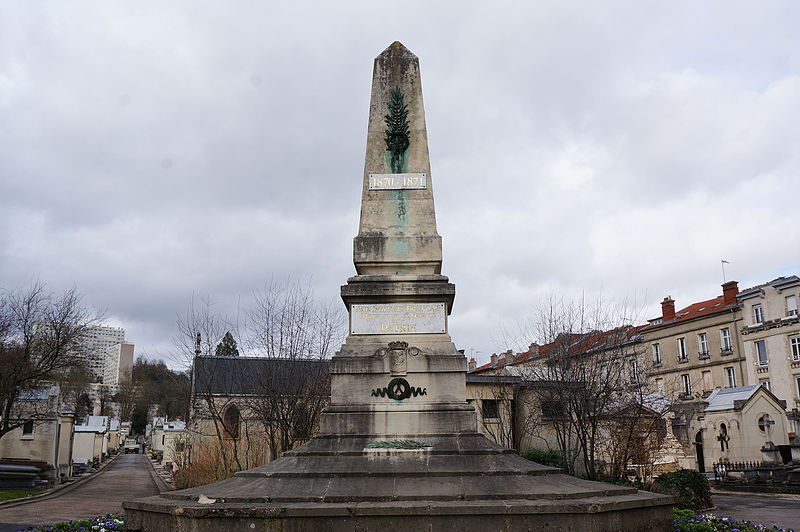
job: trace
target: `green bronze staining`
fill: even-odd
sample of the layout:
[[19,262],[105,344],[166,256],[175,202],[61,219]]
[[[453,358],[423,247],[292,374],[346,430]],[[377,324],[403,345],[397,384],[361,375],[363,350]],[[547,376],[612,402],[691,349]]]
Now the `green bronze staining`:
[[389,113],[385,115],[384,119],[387,127],[385,131],[386,135],[385,139],[390,157],[391,173],[403,173],[404,157],[405,152],[409,146],[409,137],[408,110],[407,106],[404,101],[404,96],[402,92],[399,88],[395,88],[390,93],[390,99],[388,105]]

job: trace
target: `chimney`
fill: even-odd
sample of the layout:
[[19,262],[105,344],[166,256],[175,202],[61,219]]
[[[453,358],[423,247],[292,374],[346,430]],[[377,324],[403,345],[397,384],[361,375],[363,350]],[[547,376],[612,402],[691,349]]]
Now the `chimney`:
[[513,352],[513,350],[509,349],[504,353],[504,357],[506,364],[511,364],[514,362],[515,356]]
[[735,305],[737,302],[736,297],[739,292],[738,287],[738,281],[730,281],[722,284],[723,294],[723,305],[728,306]]
[[498,358],[497,354],[493,353],[492,353],[490,357],[491,363],[492,366],[496,365],[498,360]]
[[535,342],[534,342],[529,345],[528,353],[532,355],[538,355],[539,353],[539,344]]
[[662,309],[662,322],[671,321],[675,319],[675,309],[674,300],[670,296],[666,296],[661,303]]
[[474,358],[470,358],[469,360],[468,367],[468,371],[470,371],[470,372],[475,370],[477,366],[476,359]]

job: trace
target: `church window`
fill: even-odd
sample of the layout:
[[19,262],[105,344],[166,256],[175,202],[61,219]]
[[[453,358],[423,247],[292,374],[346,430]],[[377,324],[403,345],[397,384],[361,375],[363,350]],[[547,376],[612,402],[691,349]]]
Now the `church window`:
[[770,414],[762,414],[758,419],[758,424],[759,430],[763,433],[768,436],[772,433],[772,427],[775,423],[771,418]]
[[720,423],[720,432],[718,437],[718,441],[720,441],[720,451],[724,452],[729,449],[729,442],[730,438],[728,435],[727,427],[724,423]]
[[226,439],[236,439],[239,437],[240,423],[240,412],[238,408],[235,404],[231,404],[225,411],[223,418],[224,435]]

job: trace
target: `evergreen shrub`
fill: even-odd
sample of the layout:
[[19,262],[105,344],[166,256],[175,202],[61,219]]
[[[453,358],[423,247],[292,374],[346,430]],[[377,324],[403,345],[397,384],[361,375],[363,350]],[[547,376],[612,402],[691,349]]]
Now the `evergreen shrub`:
[[566,469],[566,461],[563,454],[559,451],[551,449],[528,449],[519,454],[526,459],[546,466],[557,467],[562,469]]
[[674,472],[661,474],[653,481],[652,490],[656,492],[672,495],[676,497],[675,507],[682,509],[700,510],[712,507],[711,492],[708,481],[704,474],[694,470],[683,469]]

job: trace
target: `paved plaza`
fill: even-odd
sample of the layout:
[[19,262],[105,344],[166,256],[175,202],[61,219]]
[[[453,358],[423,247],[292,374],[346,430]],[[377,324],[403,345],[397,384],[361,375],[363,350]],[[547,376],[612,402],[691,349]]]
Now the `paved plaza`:
[[766,525],[768,528],[775,524],[781,527],[800,530],[800,495],[783,495],[765,496],[753,494],[734,494],[730,493],[720,494],[715,493],[712,498],[716,508],[713,513],[722,516],[731,517],[737,520],[747,520]]

